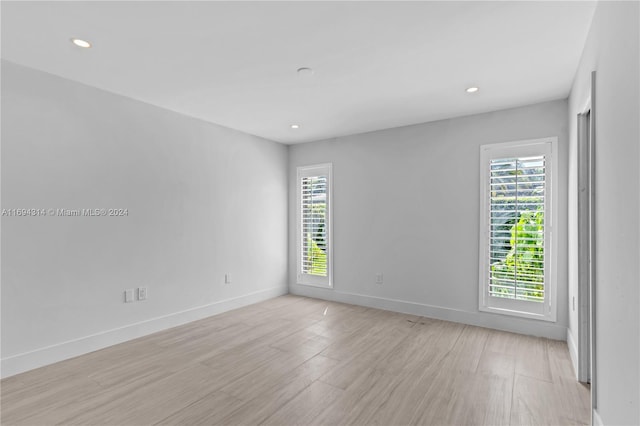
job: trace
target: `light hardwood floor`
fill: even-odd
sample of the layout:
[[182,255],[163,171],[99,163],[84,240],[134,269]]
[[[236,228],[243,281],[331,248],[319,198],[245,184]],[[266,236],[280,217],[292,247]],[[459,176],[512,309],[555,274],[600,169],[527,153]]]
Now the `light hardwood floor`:
[[182,326],[2,380],[1,385],[1,419],[3,425],[97,424],[114,425],[268,424],[467,425],[476,424],[551,425],[588,424],[590,420],[589,389],[575,381],[565,343],[397,313],[288,295]]

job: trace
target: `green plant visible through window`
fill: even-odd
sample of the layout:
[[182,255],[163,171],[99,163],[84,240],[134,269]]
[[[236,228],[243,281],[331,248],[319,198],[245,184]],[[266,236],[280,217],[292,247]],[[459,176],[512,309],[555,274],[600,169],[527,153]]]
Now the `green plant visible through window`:
[[310,266],[307,273],[314,275],[326,276],[327,270],[326,250],[323,250],[319,245],[312,237],[309,237],[308,252],[307,256],[310,260]]
[[545,289],[544,229],[545,167],[544,156],[491,160],[491,203],[490,271],[489,292],[490,296],[538,302],[543,302]]

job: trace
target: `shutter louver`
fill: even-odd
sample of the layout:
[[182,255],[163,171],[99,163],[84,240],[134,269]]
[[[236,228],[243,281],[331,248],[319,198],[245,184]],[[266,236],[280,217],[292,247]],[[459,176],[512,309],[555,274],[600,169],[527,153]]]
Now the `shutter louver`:
[[528,157],[495,159],[490,161],[490,201],[489,205],[490,231],[488,255],[489,275],[488,290],[490,296],[495,297],[537,302],[544,302],[545,297],[545,198],[546,194],[545,169],[545,155]]
[[326,222],[327,196],[327,176],[309,176],[301,178],[301,244],[301,273],[306,274],[327,277],[327,235]]

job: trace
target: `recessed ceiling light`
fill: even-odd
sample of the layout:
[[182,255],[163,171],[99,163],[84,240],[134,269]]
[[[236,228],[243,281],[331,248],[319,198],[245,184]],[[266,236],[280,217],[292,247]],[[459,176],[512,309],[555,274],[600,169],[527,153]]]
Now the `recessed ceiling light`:
[[73,44],[79,47],[86,48],[90,48],[92,47],[91,43],[82,39],[74,38],[72,38],[71,41]]
[[301,126],[297,124],[293,124],[289,127],[291,127],[291,129],[299,129],[300,127]]
[[466,89],[466,92],[469,93],[474,93],[478,91],[480,89],[477,87],[470,87]]

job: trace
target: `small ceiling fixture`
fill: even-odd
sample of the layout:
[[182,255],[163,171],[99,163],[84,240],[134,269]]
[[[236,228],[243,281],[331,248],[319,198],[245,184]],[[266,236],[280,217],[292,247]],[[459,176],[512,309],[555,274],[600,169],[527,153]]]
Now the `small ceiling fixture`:
[[309,77],[314,74],[314,70],[312,68],[306,67],[300,67],[302,68],[298,68],[297,71],[298,75],[302,77]]
[[297,124],[293,124],[289,127],[291,127],[291,129],[299,129],[300,127],[301,126]]
[[480,89],[477,87],[470,87],[466,89],[466,92],[469,93],[474,93],[478,91]]
[[72,38],[71,41],[73,44],[79,47],[86,48],[90,48],[92,47],[91,43],[85,40],[76,38]]

